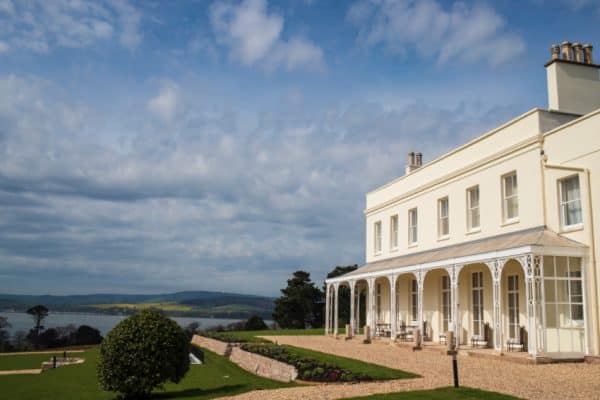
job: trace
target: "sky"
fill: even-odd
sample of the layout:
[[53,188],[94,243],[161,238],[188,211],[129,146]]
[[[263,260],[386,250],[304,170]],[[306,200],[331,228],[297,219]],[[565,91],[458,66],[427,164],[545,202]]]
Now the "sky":
[[154,293],[187,290],[214,290],[275,296],[293,271],[304,268],[319,284],[335,265],[364,264],[365,193],[403,174],[408,151],[421,151],[426,162],[522,113],[547,104],[544,63],[550,59],[550,45],[567,40],[593,43],[600,51],[600,5],[597,0],[461,1],[423,0],[290,1],[246,0],[181,1],[73,0],[0,0],[0,293],[50,294],[103,293]]

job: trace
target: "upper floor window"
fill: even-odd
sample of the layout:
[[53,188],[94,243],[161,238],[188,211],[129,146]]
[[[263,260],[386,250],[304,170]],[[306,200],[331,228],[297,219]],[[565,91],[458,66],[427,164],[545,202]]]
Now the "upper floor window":
[[381,253],[382,249],[382,230],[381,221],[377,221],[374,225],[374,253],[377,254]]
[[561,222],[562,226],[567,227],[577,225],[582,223],[582,217],[580,193],[579,182],[579,176],[577,175],[560,180],[560,204]]
[[390,219],[390,248],[393,249],[397,249],[398,247],[398,215],[392,215]]
[[449,202],[448,197],[446,197],[438,200],[438,237],[442,238],[449,235]]
[[502,177],[503,206],[503,217],[505,222],[517,219],[519,215],[518,204],[518,193],[517,176],[516,171]]
[[418,223],[418,219],[417,208],[416,208],[409,210],[408,219],[408,232],[409,244],[413,244],[417,243],[418,239],[418,228],[417,230]]
[[476,230],[480,228],[480,219],[479,196],[479,186],[475,186],[467,190],[467,218],[468,230],[471,231]]

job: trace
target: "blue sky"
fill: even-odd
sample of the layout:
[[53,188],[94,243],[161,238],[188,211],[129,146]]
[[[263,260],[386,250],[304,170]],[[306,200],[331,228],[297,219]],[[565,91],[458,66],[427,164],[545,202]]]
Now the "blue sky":
[[588,42],[600,47],[600,6],[596,0],[463,2],[432,0],[412,1],[225,1],[131,2],[124,0],[85,1],[81,0],[26,1],[0,0],[0,292],[20,293],[161,292],[180,290],[218,290],[274,295],[294,269],[307,269],[319,282],[334,265],[364,262],[364,193],[402,174],[408,150],[423,151],[425,162],[523,112],[546,104],[544,61],[548,61],[550,44],[566,40]]

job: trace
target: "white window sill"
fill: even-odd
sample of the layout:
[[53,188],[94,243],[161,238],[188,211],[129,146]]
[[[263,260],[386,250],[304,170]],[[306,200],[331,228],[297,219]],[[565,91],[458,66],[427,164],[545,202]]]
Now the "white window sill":
[[397,252],[399,249],[399,247],[392,247],[390,250],[390,252]]
[[476,234],[481,232],[481,228],[479,226],[478,228],[474,228],[470,230],[469,230],[464,234],[469,235]]
[[381,256],[382,254],[382,252],[380,251],[375,253],[372,255],[376,257],[378,256]]
[[500,226],[503,227],[512,225],[516,224],[520,222],[520,221],[519,217],[504,221]]
[[418,242],[414,242],[416,243],[409,243],[408,248],[413,248],[418,246]]
[[568,226],[564,226],[560,229],[559,233],[569,233],[583,230],[583,224],[581,223],[579,224],[577,224]]
[[438,242],[443,241],[449,240],[450,238],[450,236],[448,235],[443,235],[445,236],[438,237],[437,240]]

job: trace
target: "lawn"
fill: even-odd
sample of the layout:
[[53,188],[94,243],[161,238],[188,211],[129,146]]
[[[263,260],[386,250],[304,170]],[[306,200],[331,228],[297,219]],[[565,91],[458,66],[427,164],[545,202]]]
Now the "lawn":
[[[7,370],[36,369],[40,369],[43,361],[50,361],[55,354],[58,357],[62,357],[62,351],[58,351],[54,354],[26,354],[4,355],[0,355],[0,371]],[[68,353],[69,356],[77,357],[79,353]]]
[[[98,354],[98,349],[93,349],[77,355],[86,359],[85,363],[78,365],[66,366],[45,372],[40,375],[22,375],[0,376],[0,391],[2,398],[11,399],[35,400],[50,399],[116,399],[116,394],[104,391],[99,386],[96,379],[96,366]],[[295,386],[295,383],[286,384],[259,377],[245,371],[225,358],[205,350],[205,365],[192,365],[185,378],[178,384],[165,384],[165,390],[156,392],[156,398],[183,398],[206,399],[237,394],[258,389],[271,389],[283,387]],[[38,355],[22,356],[17,357],[24,357],[20,362],[30,357],[33,363]],[[52,354],[45,355],[48,359]]]
[[259,342],[268,342],[258,336],[282,336],[323,335],[325,331],[321,328],[317,328],[315,329],[289,329],[271,330],[249,331],[235,331],[213,332],[203,332],[202,335],[226,342],[247,343],[252,342],[256,343]]
[[477,400],[481,399],[490,400],[514,400],[519,398],[498,393],[469,388],[459,388],[457,389],[450,387],[431,390],[427,390],[395,393],[352,398],[347,400]]

